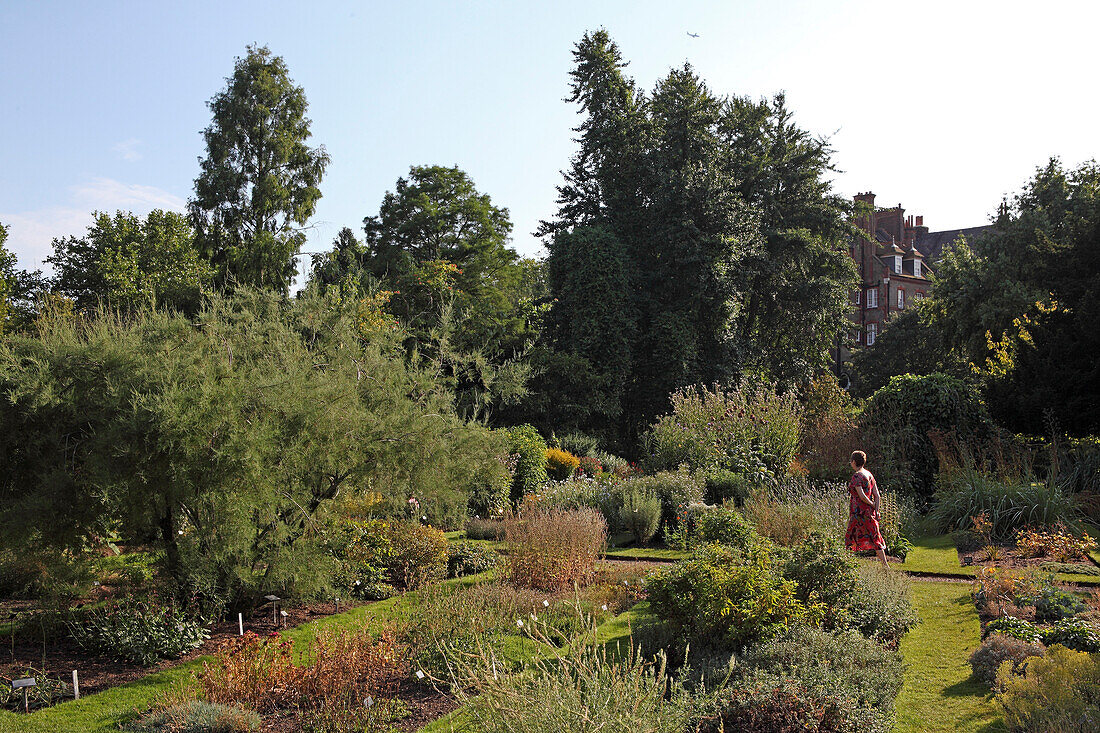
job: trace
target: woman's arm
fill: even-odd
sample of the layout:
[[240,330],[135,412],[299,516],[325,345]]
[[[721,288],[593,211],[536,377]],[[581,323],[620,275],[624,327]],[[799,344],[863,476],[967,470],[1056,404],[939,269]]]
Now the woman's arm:
[[860,482],[856,482],[853,487],[859,500],[866,505],[874,507],[875,503],[870,499],[868,497],[863,487]]
[[881,495],[877,486],[877,484],[873,484],[872,487],[871,497],[873,501],[875,511],[881,515],[881,508],[882,504],[881,499]]

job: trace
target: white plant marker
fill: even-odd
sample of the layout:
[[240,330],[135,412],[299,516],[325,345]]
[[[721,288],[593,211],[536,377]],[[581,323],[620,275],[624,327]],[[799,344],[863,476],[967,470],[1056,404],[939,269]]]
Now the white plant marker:
[[79,699],[80,697],[79,686],[78,673],[77,669],[72,671],[72,676],[74,695],[74,699]]
[[550,604],[549,604],[548,600],[543,600],[543,606],[545,607],[549,607]]
[[364,705],[369,708],[369,707],[373,706],[374,702],[373,697],[369,696],[364,700]]
[[244,632],[243,627],[243,612],[239,612],[238,616],[239,626],[239,635],[242,636]]
[[417,679],[423,679],[425,676],[424,672],[421,670],[417,670],[416,675]]

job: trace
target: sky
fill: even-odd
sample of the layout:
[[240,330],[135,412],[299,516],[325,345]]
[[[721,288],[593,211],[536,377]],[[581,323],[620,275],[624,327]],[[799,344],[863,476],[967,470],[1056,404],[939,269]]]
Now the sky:
[[782,90],[800,126],[829,139],[835,152],[834,190],[846,196],[871,189],[882,206],[900,203],[934,230],[980,225],[1052,155],[1073,166],[1099,156],[1096,35],[1100,2],[790,0],[521,2],[279,2],[71,2],[0,0],[0,219],[23,268],[43,267],[53,238],[84,233],[94,211],[185,209],[204,149],[201,132],[211,121],[207,101],[220,90],[249,43],[265,44],[286,60],[292,79],[307,92],[314,145],[324,145],[331,157],[305,250],[325,251],[342,226],[357,230],[411,165],[458,165],[495,204],[510,209],[514,247],[527,257],[543,254],[534,229],[555,211],[556,188],[575,148],[576,109],[566,102],[572,45],[588,30],[606,27],[630,64],[627,71],[643,89],[688,61],[717,95],[770,96]]

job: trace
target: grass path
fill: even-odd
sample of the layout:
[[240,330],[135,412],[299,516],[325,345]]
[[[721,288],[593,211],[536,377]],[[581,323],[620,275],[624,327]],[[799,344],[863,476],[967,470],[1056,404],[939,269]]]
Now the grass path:
[[981,625],[969,593],[969,586],[961,583],[922,581],[912,583],[912,597],[921,621],[901,642],[901,651],[907,666],[905,684],[897,700],[897,733],[940,733],[944,732],[991,733],[1004,731],[1003,723],[992,702],[988,686],[970,679],[969,655],[979,643]]

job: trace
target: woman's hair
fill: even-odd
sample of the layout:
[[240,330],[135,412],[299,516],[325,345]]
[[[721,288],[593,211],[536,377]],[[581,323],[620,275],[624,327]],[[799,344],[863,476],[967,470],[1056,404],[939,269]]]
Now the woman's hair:
[[850,460],[855,463],[857,467],[862,468],[866,464],[867,458],[866,453],[859,450],[855,450],[851,455]]

